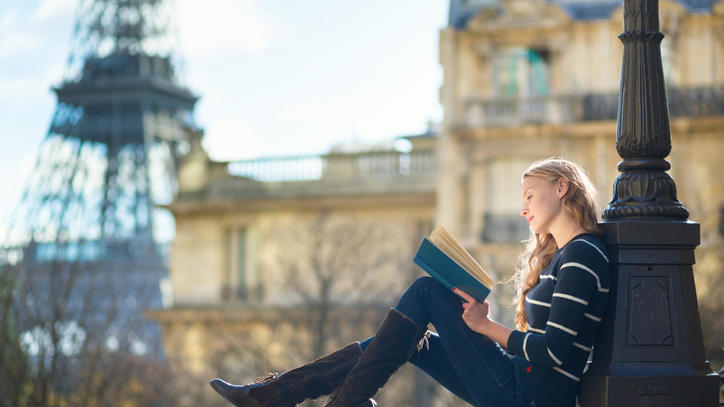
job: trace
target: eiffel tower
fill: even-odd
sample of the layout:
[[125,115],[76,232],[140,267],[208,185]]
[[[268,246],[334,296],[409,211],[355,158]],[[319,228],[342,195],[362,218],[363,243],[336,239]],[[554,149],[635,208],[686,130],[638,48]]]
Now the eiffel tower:
[[143,309],[161,306],[160,283],[167,273],[166,258],[158,237],[158,221],[165,214],[156,205],[170,202],[176,186],[176,164],[191,134],[199,134],[193,120],[193,109],[198,98],[178,82],[171,53],[172,43],[168,34],[170,6],[161,0],[82,0],[77,14],[65,80],[54,91],[57,97],[57,105],[20,203],[12,214],[0,255],[0,271],[8,269],[17,288],[16,317],[20,339],[37,359],[60,350],[70,355],[90,343],[135,354],[162,355],[159,328],[141,317]]

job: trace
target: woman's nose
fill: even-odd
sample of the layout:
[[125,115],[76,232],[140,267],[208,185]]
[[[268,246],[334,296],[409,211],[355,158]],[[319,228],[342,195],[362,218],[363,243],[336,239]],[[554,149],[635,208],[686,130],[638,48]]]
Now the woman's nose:
[[521,208],[520,214],[521,216],[526,217],[526,216],[528,212],[527,208],[523,208],[522,210]]

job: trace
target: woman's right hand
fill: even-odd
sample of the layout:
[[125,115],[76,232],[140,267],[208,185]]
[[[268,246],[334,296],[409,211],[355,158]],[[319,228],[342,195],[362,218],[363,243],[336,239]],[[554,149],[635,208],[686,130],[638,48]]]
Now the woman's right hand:
[[462,304],[463,310],[462,318],[468,327],[472,330],[479,333],[484,334],[485,326],[490,322],[489,315],[489,304],[487,301],[480,303],[474,298],[463,290],[454,287],[452,291],[467,301]]

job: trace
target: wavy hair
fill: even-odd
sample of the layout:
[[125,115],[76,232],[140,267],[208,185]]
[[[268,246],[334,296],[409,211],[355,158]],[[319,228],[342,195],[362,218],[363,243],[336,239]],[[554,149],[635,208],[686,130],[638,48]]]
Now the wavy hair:
[[[569,182],[569,189],[562,199],[563,208],[569,213],[582,228],[588,232],[601,233],[597,225],[597,191],[584,169],[576,163],[560,158],[554,157],[532,163],[522,175],[521,182],[527,177],[540,177],[548,181],[552,184],[558,182],[562,177]],[[543,235],[535,232],[531,229],[530,235],[526,242],[526,248],[519,258],[515,274],[513,278],[517,292],[514,301],[517,306],[517,313],[515,319],[516,327],[525,332],[528,328],[528,321],[524,307],[526,294],[538,283],[541,271],[549,264],[556,251],[556,243],[552,235],[548,234]]]

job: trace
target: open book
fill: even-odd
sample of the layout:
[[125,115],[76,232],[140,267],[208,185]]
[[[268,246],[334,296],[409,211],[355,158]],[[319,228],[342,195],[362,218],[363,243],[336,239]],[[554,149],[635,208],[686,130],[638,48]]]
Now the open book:
[[466,292],[482,303],[491,291],[494,281],[486,272],[450,233],[438,224],[428,237],[424,239],[413,260],[424,270],[442,284],[451,290],[456,287]]

